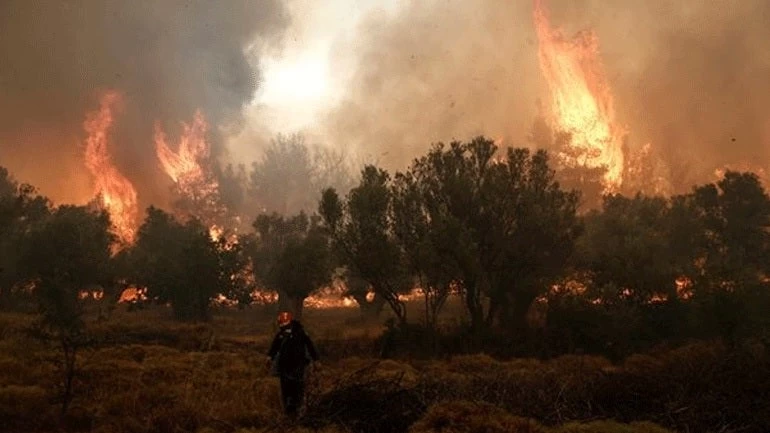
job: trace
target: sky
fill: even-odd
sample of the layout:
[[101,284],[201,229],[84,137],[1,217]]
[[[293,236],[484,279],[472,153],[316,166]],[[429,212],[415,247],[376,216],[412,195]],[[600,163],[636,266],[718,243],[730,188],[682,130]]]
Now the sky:
[[403,0],[326,0],[320,8],[319,2],[311,0],[288,0],[286,4],[292,21],[277,46],[260,53],[257,60],[263,73],[261,85],[246,109],[246,123],[243,130],[231,139],[231,149],[234,162],[249,161],[258,158],[269,139],[277,134],[302,133],[312,139],[325,140],[321,123],[323,114],[338,103],[346,91],[346,86],[355,68],[355,59],[341,55],[334,50],[341,45],[353,44],[362,21],[367,17],[376,19],[393,16],[398,10]]
[[[506,145],[523,146],[539,107],[548,100],[548,89],[539,68],[531,0],[230,0],[218,4],[205,0],[80,0],[76,2],[50,2],[42,0],[0,0],[0,125],[0,164],[59,202],[82,202],[93,194],[93,178],[83,165],[84,117],[98,107],[99,91],[117,89],[125,101],[113,128],[112,158],[120,171],[136,185],[142,205],[164,201],[170,185],[155,156],[152,136],[158,122],[173,140],[199,108],[211,126],[209,140],[219,162],[250,165],[278,133],[304,132],[310,144],[335,148],[394,170],[403,169],[435,141],[466,140],[480,133],[503,141]],[[553,23],[569,37],[582,30],[594,30],[620,123],[628,130],[628,145],[634,149],[649,144],[682,190],[697,182],[712,181],[717,167],[770,168],[770,3],[764,0],[679,0],[611,0],[547,0]]]

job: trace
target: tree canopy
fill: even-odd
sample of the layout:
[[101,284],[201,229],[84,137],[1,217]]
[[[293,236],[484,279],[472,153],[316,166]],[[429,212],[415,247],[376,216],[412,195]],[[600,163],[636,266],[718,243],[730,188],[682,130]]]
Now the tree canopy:
[[331,283],[333,268],[329,247],[329,240],[325,232],[319,225],[318,216],[308,217],[304,212],[288,218],[275,214],[258,216],[253,225],[256,231],[255,237],[250,243],[248,249],[254,268],[254,272],[258,286],[278,292],[282,302],[294,312],[295,316],[301,317],[304,300],[314,292],[322,287]]

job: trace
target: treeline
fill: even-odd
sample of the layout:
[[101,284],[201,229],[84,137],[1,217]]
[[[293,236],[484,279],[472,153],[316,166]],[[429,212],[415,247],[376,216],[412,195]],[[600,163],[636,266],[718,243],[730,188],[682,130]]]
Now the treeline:
[[[450,292],[459,292],[468,314],[467,337],[447,350],[489,348],[510,355],[549,355],[580,350],[623,356],[665,341],[720,337],[732,342],[745,337],[767,337],[770,296],[768,289],[770,199],[755,173],[727,172],[719,182],[696,186],[688,193],[671,197],[606,195],[600,208],[580,214],[580,193],[563,188],[545,152],[510,148],[502,155],[493,142],[481,137],[466,143],[438,144],[405,171],[392,176],[377,167],[366,167],[359,184],[343,199],[333,190],[325,190],[319,209],[338,255],[350,274],[365,281],[391,307],[403,330],[408,321],[405,305],[399,296],[417,285],[426,293],[425,316],[419,320],[431,327]],[[394,339],[425,348],[420,330]],[[601,176],[601,171],[586,170],[586,176]]]
[[[484,348],[489,335],[500,350],[522,350],[545,355],[580,349],[622,355],[665,341],[693,338],[723,337],[729,340],[767,335],[768,288],[770,200],[756,174],[729,172],[718,182],[695,186],[690,193],[670,197],[606,195],[600,208],[581,214],[581,193],[564,188],[545,151],[509,148],[504,151],[482,136],[469,142],[437,144],[404,171],[393,174],[371,164],[363,168],[358,184],[345,194],[330,188],[320,191],[317,214],[258,214],[250,232],[212,237],[207,226],[193,218],[182,221],[159,209],[149,208],[134,244],[120,248],[110,230],[109,215],[95,206],[54,206],[28,185],[19,185],[5,169],[0,172],[0,303],[6,309],[35,304],[46,319],[60,327],[77,327],[83,290],[96,290],[114,303],[127,286],[142,287],[148,301],[168,304],[180,320],[206,320],[212,299],[223,297],[247,306],[256,288],[279,292],[283,303],[300,315],[304,298],[338,278],[367,314],[377,315],[387,305],[395,319],[392,333],[418,345],[426,329],[437,335],[440,313],[451,293],[460,294],[467,315],[458,346],[470,350]],[[417,287],[426,295],[423,314],[409,316],[402,296]],[[433,339],[431,347],[451,344]]]

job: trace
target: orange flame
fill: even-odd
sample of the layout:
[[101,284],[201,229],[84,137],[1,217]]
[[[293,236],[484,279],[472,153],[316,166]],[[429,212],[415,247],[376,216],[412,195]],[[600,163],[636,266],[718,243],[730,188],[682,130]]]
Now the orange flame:
[[535,0],[534,21],[539,42],[538,56],[541,69],[550,89],[554,120],[558,128],[572,134],[572,145],[584,159],[582,163],[591,168],[606,167],[604,182],[606,191],[616,191],[622,182],[624,159],[622,144],[626,131],[616,123],[612,95],[598,57],[598,39],[592,31],[581,31],[571,40],[566,39],[558,29],[552,29],[542,0]]
[[180,138],[177,152],[172,151],[166,142],[166,136],[159,124],[156,124],[155,138],[156,152],[165,171],[176,184],[188,184],[201,181],[204,177],[204,172],[199,162],[209,156],[209,147],[205,140],[207,125],[202,113],[198,111],[195,115],[191,125],[183,123],[183,132]]
[[95,192],[99,197],[102,205],[109,212],[116,234],[122,243],[129,244],[133,242],[137,228],[138,208],[136,191],[130,181],[121,174],[113,164],[107,149],[108,143],[108,131],[113,122],[113,109],[121,100],[120,94],[114,91],[108,91],[102,95],[99,110],[88,114],[84,124],[84,128],[88,135],[86,140],[85,159],[86,166],[95,178]]
[[211,174],[201,164],[210,157],[210,149],[205,137],[207,129],[207,124],[202,113],[197,111],[191,124],[182,123],[183,129],[176,152],[172,151],[167,143],[165,134],[158,123],[156,124],[155,139],[156,153],[166,174],[175,182],[181,195],[194,200],[202,198],[217,196],[218,190],[218,184]]

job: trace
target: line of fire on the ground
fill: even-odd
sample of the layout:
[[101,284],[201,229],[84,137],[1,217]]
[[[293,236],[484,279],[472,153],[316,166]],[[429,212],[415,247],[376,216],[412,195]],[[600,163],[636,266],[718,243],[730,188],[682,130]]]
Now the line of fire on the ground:
[[[353,296],[346,295],[346,289],[341,285],[334,286],[325,287],[307,297],[304,301],[304,307],[312,309],[350,308],[359,307]],[[547,305],[550,296],[567,294],[584,295],[588,289],[584,283],[575,280],[571,280],[561,284],[554,284],[547,293],[542,295],[536,299],[535,303],[539,305]],[[149,301],[146,288],[132,286],[124,289],[119,298],[118,303],[125,304]],[[280,298],[278,292],[269,290],[257,289],[252,292],[250,297],[253,304],[262,305],[276,304]],[[692,295],[692,281],[686,277],[680,277],[675,280],[677,298],[684,300],[689,299]],[[425,289],[416,287],[407,293],[401,294],[397,297],[404,303],[425,300]],[[87,299],[102,300],[104,296],[103,290],[99,289],[80,291],[80,299]],[[239,302],[220,294],[211,300],[215,304],[228,307],[237,307]],[[655,295],[650,299],[650,303],[659,303],[667,301],[666,295]],[[452,289],[447,297],[457,297],[462,295],[462,291],[458,289]],[[595,297],[589,300],[595,304],[602,304],[603,300],[599,297]],[[368,291],[366,300],[371,302],[375,296],[373,291]],[[621,295],[628,297],[632,295],[629,289],[621,290]]]

